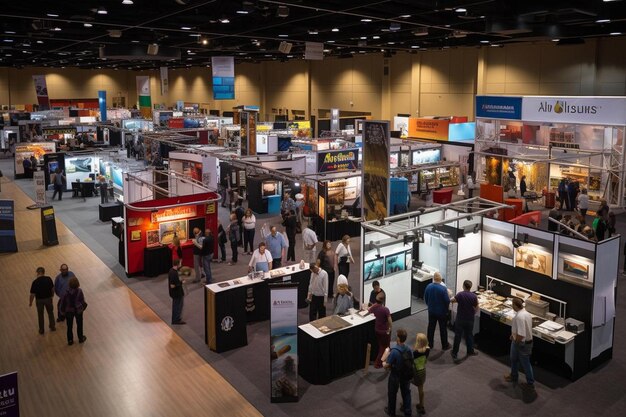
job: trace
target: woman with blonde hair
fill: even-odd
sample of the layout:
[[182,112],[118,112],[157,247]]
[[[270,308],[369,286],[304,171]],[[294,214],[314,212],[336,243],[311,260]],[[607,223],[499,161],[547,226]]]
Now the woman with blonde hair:
[[412,383],[418,387],[419,401],[416,407],[418,414],[425,414],[424,401],[424,385],[426,378],[426,365],[430,351],[430,348],[428,344],[428,340],[426,335],[422,333],[417,333],[416,340],[413,353],[415,373]]

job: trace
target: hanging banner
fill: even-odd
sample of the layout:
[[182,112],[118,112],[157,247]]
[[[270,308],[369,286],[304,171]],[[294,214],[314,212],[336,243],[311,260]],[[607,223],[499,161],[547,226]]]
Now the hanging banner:
[[363,165],[362,169],[363,175],[361,195],[362,197],[362,209],[366,220],[375,220],[381,217],[389,217],[389,206],[390,148],[390,125],[389,121],[372,121],[364,120],[363,125]]
[[298,339],[298,284],[285,286],[270,286],[270,340],[271,374],[271,402],[293,402],[298,401],[298,349],[297,345]]
[[168,94],[169,90],[168,68],[169,67],[160,67],[160,71],[161,91],[161,95],[165,95]]
[[557,97],[535,96],[527,96],[522,98],[522,120],[527,121],[586,124],[609,125],[623,125],[626,112],[626,100],[622,97]]
[[219,57],[212,57],[213,94],[215,100],[231,100],[235,98],[235,84],[234,61],[234,57],[226,57],[223,56]]
[[317,170],[319,173],[344,171],[357,169],[358,165],[358,149],[342,149],[344,150],[328,151],[321,151],[317,153]]
[[[15,233],[15,219],[14,200],[0,200],[0,252],[18,252]],[[2,408],[0,405],[0,416],[2,416]],[[3,392],[0,388],[0,394]]]
[[324,44],[316,42],[305,42],[305,55],[304,60],[323,60],[324,55],[323,54]]
[[50,104],[48,93],[46,80],[45,75],[33,75],[33,77],[37,98],[40,111],[49,110]]
[[429,139],[447,141],[449,132],[449,121],[441,119],[411,118],[409,118],[408,137],[413,138]]
[[104,123],[107,119],[107,110],[106,95],[106,91],[102,90],[98,90],[98,98],[100,114],[100,121]]
[[489,118],[513,120],[520,120],[522,117],[522,97],[500,96],[476,96],[476,118]]
[[142,116],[147,119],[151,118],[151,97],[150,80],[149,76],[136,76],[136,81],[138,101],[140,111]]
[[46,194],[45,173],[42,169],[37,171],[33,172],[33,177],[35,192],[35,202],[37,206],[42,206],[46,205]]

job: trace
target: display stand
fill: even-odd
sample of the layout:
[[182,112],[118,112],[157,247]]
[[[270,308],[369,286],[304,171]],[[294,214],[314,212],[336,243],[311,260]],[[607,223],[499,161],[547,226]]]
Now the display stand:
[[41,219],[42,241],[45,246],[51,246],[59,244],[57,233],[56,225],[54,208],[51,206],[41,207],[40,214],[41,212]]

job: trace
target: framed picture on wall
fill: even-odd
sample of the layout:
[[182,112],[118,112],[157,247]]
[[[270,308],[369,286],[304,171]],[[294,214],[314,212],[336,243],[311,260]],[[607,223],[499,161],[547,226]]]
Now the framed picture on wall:
[[384,271],[384,258],[379,258],[364,262],[364,282],[377,279],[383,277]]
[[559,256],[558,263],[558,271],[557,278],[560,280],[565,281],[588,288],[593,288],[593,264],[591,260],[578,256]]
[[394,254],[385,256],[385,275],[389,275],[398,272],[404,271],[406,268],[406,257],[405,252],[402,252]]
[[357,198],[357,188],[355,187],[346,187],[344,190],[344,201],[347,200],[353,200]]
[[137,241],[141,240],[141,230],[133,230],[135,231],[131,231],[131,241]]
[[160,244],[159,234],[159,230],[157,229],[153,229],[155,230],[148,230],[146,231],[147,247],[152,247],[159,246]]
[[187,220],[176,220],[178,221],[164,222],[159,224],[159,238],[161,244],[166,245],[172,243],[173,237],[176,235],[180,239],[181,243],[187,240]]

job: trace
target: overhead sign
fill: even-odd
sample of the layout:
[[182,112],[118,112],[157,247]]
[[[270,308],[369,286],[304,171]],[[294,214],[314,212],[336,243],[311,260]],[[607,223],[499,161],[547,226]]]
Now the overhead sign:
[[44,136],[59,135],[71,134],[75,134],[78,132],[77,131],[76,127],[61,127],[63,128],[55,127],[45,127],[41,129]]
[[197,212],[195,205],[189,205],[187,206],[181,206],[160,210],[155,213],[151,213],[151,223],[157,223],[181,219],[185,219],[191,217],[195,217]]
[[50,104],[49,97],[45,75],[33,75],[33,79],[35,87],[37,99],[38,100],[39,110],[47,110],[50,108]]
[[316,42],[305,42],[305,60],[323,60],[323,54],[324,44]]
[[136,85],[138,100],[139,108],[143,117],[146,118],[151,118],[151,101],[150,76],[136,76]]
[[317,162],[318,172],[334,172],[358,169],[358,149],[343,149],[345,150],[326,151],[318,152],[317,157]]
[[410,118],[409,121],[408,136],[412,138],[430,139],[435,140],[447,141],[448,137],[449,121],[441,119],[432,119]]
[[19,417],[19,410],[18,385],[18,376],[16,371],[11,373],[0,376],[0,416],[5,417]]
[[364,216],[366,220],[375,220],[381,217],[388,217],[390,213],[389,208],[389,186],[390,168],[389,164],[390,154],[390,123],[387,121],[371,121],[367,120],[363,122],[363,157],[361,201]]
[[476,96],[476,118],[487,118],[513,120],[520,120],[522,117],[522,97],[497,96]]
[[523,120],[528,121],[607,125],[626,125],[626,98],[620,97],[558,97],[532,96],[523,98],[522,115]]
[[235,82],[234,61],[234,57],[230,56],[218,56],[211,58],[212,66],[213,88],[213,92],[214,100],[231,100],[235,98]]

